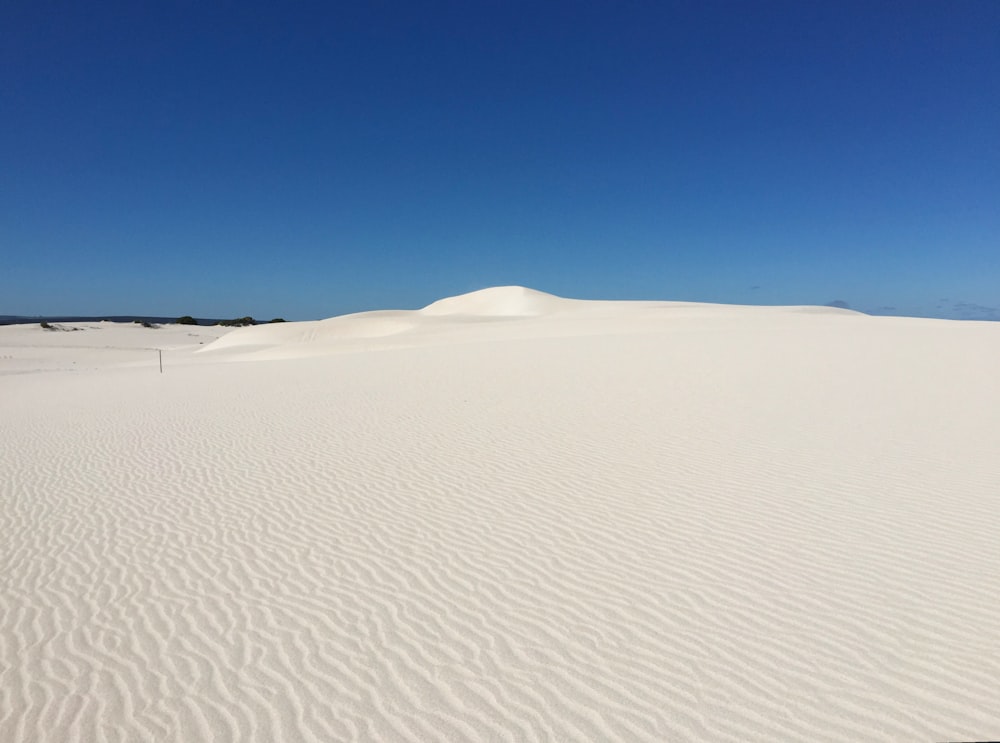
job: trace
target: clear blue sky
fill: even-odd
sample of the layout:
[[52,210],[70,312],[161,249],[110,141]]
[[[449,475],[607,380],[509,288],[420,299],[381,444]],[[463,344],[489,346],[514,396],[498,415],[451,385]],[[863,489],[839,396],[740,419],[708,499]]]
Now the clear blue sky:
[[520,284],[566,296],[779,304],[845,302],[858,309],[898,314],[1000,318],[1000,1],[872,2],[627,2],[298,2],[8,2],[0,4],[0,314],[126,314],[317,318],[370,308],[415,308],[441,297],[493,285]]

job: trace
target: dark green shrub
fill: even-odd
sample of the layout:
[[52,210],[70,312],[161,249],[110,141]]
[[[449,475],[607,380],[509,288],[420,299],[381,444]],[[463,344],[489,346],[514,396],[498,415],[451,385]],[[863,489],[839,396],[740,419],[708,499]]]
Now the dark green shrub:
[[287,322],[282,318],[275,318],[269,321],[271,323],[282,323]]
[[231,327],[241,327],[251,325],[255,325],[256,321],[250,316],[243,317],[230,320],[223,320],[216,323],[220,326]]
[[189,316],[183,316],[178,318],[176,322],[177,324],[188,325],[197,325],[197,321],[193,317]]

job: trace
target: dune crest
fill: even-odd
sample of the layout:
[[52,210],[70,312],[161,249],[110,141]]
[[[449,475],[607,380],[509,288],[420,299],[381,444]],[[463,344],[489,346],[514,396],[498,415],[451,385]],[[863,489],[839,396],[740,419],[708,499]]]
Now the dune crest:
[[448,316],[461,315],[495,317],[535,316],[550,314],[573,304],[578,300],[571,300],[521,286],[502,286],[488,288],[438,300],[418,311],[422,314],[429,316]]
[[295,322],[237,328],[199,352],[209,356],[225,353],[229,358],[255,359],[308,357],[367,349],[550,337],[613,332],[642,332],[650,326],[658,327],[674,313],[692,313],[711,316],[733,316],[734,312],[745,314],[748,308],[733,306],[679,302],[569,299],[521,286],[498,286],[440,299],[418,310],[383,310],[354,313],[318,321]]

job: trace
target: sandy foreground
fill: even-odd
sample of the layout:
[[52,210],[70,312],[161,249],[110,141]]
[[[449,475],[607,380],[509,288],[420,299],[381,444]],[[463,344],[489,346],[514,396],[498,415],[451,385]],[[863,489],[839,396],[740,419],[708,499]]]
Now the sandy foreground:
[[418,312],[390,311],[234,330],[88,323],[48,332],[36,325],[0,327],[0,741],[927,741],[1000,739],[1000,324],[872,317],[830,308],[760,308],[661,302],[581,302],[508,286],[440,301]]

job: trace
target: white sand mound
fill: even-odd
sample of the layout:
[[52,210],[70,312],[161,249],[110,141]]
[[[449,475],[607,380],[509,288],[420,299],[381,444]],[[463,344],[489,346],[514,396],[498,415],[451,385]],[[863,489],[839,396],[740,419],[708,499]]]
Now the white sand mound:
[[752,312],[796,312],[813,308],[746,307],[674,302],[577,300],[564,298],[517,286],[486,289],[437,301],[420,310],[403,310],[363,312],[317,321],[256,326],[236,329],[200,351],[207,356],[224,356],[231,360],[259,360],[301,358],[366,350],[519,339],[648,332],[650,327],[661,327],[666,317],[699,316],[746,318]]
[[[535,325],[530,329],[509,327],[509,321],[559,313],[583,316],[588,308],[617,306],[622,303],[588,301],[565,299],[522,287],[511,286],[487,289],[437,301],[420,310],[375,311],[350,314],[319,321],[265,325],[238,329],[202,350],[210,355],[219,352],[258,359],[304,357],[376,347],[396,347],[417,344],[477,341],[494,337],[522,337],[540,332]],[[492,322],[506,326],[490,328],[484,327]]]
[[574,304],[574,300],[568,300],[549,294],[519,286],[502,286],[489,288],[439,300],[423,308],[420,313],[429,316],[453,316],[518,317],[544,315],[566,309]]
[[314,355],[336,349],[338,345],[348,341],[382,338],[402,333],[413,328],[416,324],[412,317],[414,313],[406,311],[374,311],[341,316],[318,321],[276,323],[238,328],[201,350],[213,353],[221,351],[242,353],[255,352],[265,349],[283,348],[288,353],[295,355]]
[[[201,340],[171,330],[105,329],[49,334],[0,328],[0,373],[41,352],[72,355],[80,370],[0,375],[0,742],[243,741],[926,741],[999,739],[1000,534],[1000,324],[878,318],[849,313],[647,302],[583,303],[505,289],[447,302],[444,313],[390,312],[242,329],[220,338],[221,351],[193,354]],[[176,339],[160,375],[146,346]]]

